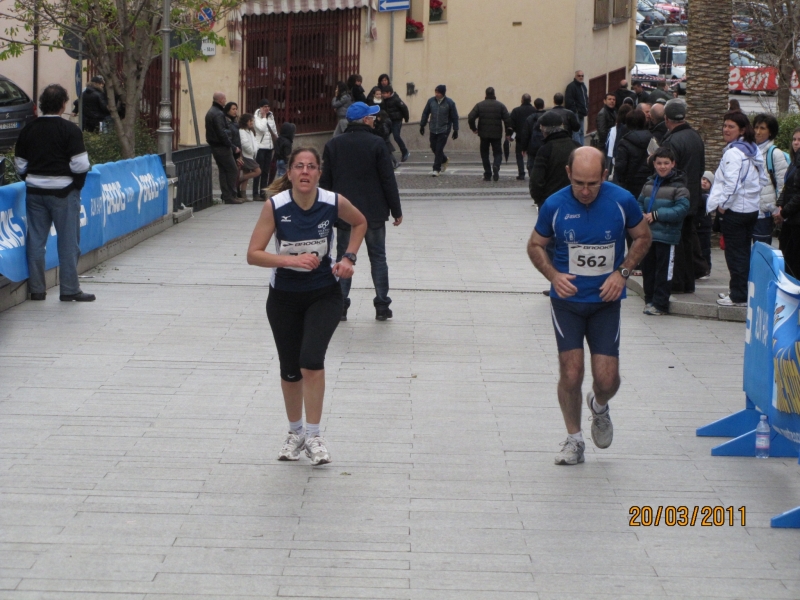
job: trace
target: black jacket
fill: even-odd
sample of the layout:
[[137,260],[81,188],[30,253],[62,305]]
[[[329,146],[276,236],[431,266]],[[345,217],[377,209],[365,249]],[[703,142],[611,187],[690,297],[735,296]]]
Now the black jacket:
[[662,120],[662,121],[657,124],[651,128],[651,132],[659,145],[662,143],[664,138],[668,132],[666,122]]
[[573,140],[571,133],[564,131],[559,131],[550,135],[545,139],[545,143],[536,155],[530,176],[529,191],[536,204],[540,207],[549,196],[570,184],[566,169],[570,155],[574,149],[581,146]]
[[575,113],[579,119],[588,116],[588,92],[585,84],[575,79],[566,87],[565,94],[565,107]]
[[533,158],[544,143],[544,138],[538,123],[539,118],[548,111],[543,110],[535,110],[526,120],[523,128],[521,132],[517,131],[517,141]]
[[690,194],[690,215],[694,216],[701,205],[702,192],[701,185],[702,175],[706,169],[705,160],[705,148],[702,138],[687,122],[676,127],[664,137],[662,145],[672,149],[676,157],[676,169],[685,173],[687,178],[687,184]]
[[530,102],[522,104],[511,111],[510,116],[512,122],[512,126],[517,137],[515,138],[517,147],[523,150],[527,147],[527,140],[523,145],[523,134],[528,117],[536,111],[535,107]]
[[796,154],[794,162],[787,170],[787,177],[781,194],[776,203],[781,209],[780,213],[782,217],[794,225],[796,220],[796,216],[800,213],[800,167],[800,153]]
[[353,102],[362,102],[366,103],[367,99],[366,97],[364,88],[360,85],[355,85],[350,91]]
[[383,99],[380,107],[387,112],[392,122],[409,121],[409,111],[407,106],[395,91],[391,97]]
[[[371,228],[383,226],[390,213],[395,218],[402,216],[399,193],[389,152],[383,140],[372,132],[372,128],[362,123],[350,123],[343,134],[327,142],[323,154],[323,168],[319,186],[323,188],[343,195],[363,214]],[[336,225],[349,230],[348,225],[340,222]]]
[[285,122],[281,125],[279,137],[275,143],[274,156],[275,160],[280,160],[287,161],[292,151],[293,141],[296,131],[296,127],[293,123]]
[[637,100],[636,93],[628,89],[619,87],[614,93],[616,100],[616,110],[620,109],[624,102],[625,98],[631,98],[635,106]]
[[83,103],[83,116],[84,130],[95,131],[103,120],[110,116],[110,112],[108,108],[108,101],[106,93],[93,85],[88,85],[82,93]]
[[206,141],[211,146],[226,146],[231,147],[233,146],[228,127],[228,119],[224,112],[223,106],[215,102],[213,102],[205,117]]
[[[479,137],[490,139],[500,139],[504,137],[504,125],[508,136],[513,127],[510,115],[505,105],[498,101],[493,97],[488,97],[483,101],[477,103],[468,116],[468,126],[473,132],[477,131]],[[478,122],[476,126],[476,118]]]
[[596,124],[596,129],[602,149],[605,147],[610,131],[616,126],[616,111],[604,105],[598,114]]
[[648,97],[647,103],[651,104],[655,104],[658,99],[663,99],[666,101],[673,99],[672,93],[660,89],[656,89],[651,91]]
[[241,139],[240,132],[236,118],[232,118],[226,115],[226,118],[228,122],[228,129],[231,141],[233,145],[241,151]]
[[643,186],[653,171],[652,167],[648,164],[648,146],[653,134],[647,130],[633,130],[626,133],[619,142],[615,155],[614,182],[630,192],[637,198],[641,192]]
[[580,128],[580,123],[575,113],[561,106],[554,106],[551,110],[560,114],[561,114],[565,130],[569,132],[577,132]]

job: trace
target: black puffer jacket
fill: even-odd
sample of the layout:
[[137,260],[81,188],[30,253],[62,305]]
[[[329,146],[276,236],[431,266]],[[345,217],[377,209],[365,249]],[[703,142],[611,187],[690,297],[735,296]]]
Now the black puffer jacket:
[[583,83],[575,79],[566,87],[565,94],[565,107],[575,113],[581,119],[588,115],[589,102],[587,86]]
[[[390,154],[384,141],[372,132],[372,128],[362,123],[350,123],[344,133],[327,142],[323,154],[323,167],[319,187],[341,194],[349,200],[365,217],[371,228],[383,226],[390,213],[395,218],[402,216],[399,193]],[[347,225],[340,222],[336,225],[349,230]]]
[[687,122],[676,127],[664,137],[662,145],[672,149],[676,157],[676,169],[686,174],[688,187],[690,194],[690,216],[695,215],[701,205],[702,194],[701,181],[703,174],[706,169],[705,160],[705,148],[702,138]]
[[651,128],[651,132],[659,145],[662,143],[668,131],[666,126],[666,122],[662,120],[662,121],[657,124]]
[[408,123],[409,119],[409,110],[407,106],[395,91],[391,97],[382,99],[381,109],[386,111],[393,123],[398,122],[402,120]]
[[548,111],[543,110],[536,110],[527,118],[521,133],[517,131],[517,140],[527,152],[535,157],[536,154],[544,143],[544,138],[539,127],[538,121],[541,116]]
[[604,106],[598,114],[596,122],[597,133],[602,148],[605,148],[610,131],[616,126],[616,111],[606,106]]
[[83,109],[84,129],[96,129],[100,122],[110,116],[106,92],[90,83],[85,89],[82,95],[83,101]]
[[537,112],[534,106],[530,102],[526,102],[515,108],[511,111],[510,116],[512,122],[512,126],[516,135],[516,141],[517,147],[523,150],[527,149],[527,141],[523,139],[523,134],[528,117],[535,112]]
[[780,213],[783,218],[794,224],[796,220],[796,216],[800,213],[800,151],[795,157],[794,162],[787,169],[784,186],[776,204],[781,209]]
[[[468,116],[468,125],[471,130],[478,133],[479,137],[490,139],[500,139],[504,137],[504,126],[508,135],[510,135],[513,125],[510,115],[506,107],[493,96],[487,97],[485,100],[477,103]],[[478,122],[476,126],[476,119]]]
[[225,146],[232,147],[232,143],[228,127],[228,119],[224,112],[223,106],[215,102],[213,102],[211,107],[206,114],[205,119],[206,141],[211,146]]
[[580,147],[578,143],[573,140],[571,133],[564,131],[557,131],[546,138],[544,144],[536,155],[530,176],[529,191],[536,204],[540,207],[549,196],[570,184],[566,169],[570,155],[575,148]]
[[241,145],[242,147],[240,132],[238,125],[237,119],[226,115],[226,118],[228,122],[228,129],[230,137],[232,143],[237,149],[241,150]]
[[653,134],[647,130],[633,130],[626,133],[619,142],[615,155],[614,182],[630,192],[638,198],[645,183],[652,173],[652,168],[648,163],[648,146]]
[[551,110],[561,115],[564,123],[564,129],[569,132],[577,132],[580,128],[580,123],[575,113],[562,106],[554,106]]
[[279,136],[275,144],[275,159],[287,161],[292,151],[293,141],[296,130],[295,124],[288,122],[284,122],[281,126]]

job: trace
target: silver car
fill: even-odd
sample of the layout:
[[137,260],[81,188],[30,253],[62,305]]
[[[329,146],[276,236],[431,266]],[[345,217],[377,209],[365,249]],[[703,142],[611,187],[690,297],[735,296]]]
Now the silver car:
[[6,77],[0,75],[0,151],[8,150],[15,144],[20,132],[25,125],[37,117],[37,110],[35,102],[18,86]]

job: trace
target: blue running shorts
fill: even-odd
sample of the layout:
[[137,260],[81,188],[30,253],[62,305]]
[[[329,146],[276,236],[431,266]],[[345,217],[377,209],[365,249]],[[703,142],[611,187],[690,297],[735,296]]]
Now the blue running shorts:
[[584,348],[584,337],[589,345],[590,353],[618,357],[620,340],[620,319],[621,299],[614,302],[577,302],[551,297],[551,312],[559,353]]

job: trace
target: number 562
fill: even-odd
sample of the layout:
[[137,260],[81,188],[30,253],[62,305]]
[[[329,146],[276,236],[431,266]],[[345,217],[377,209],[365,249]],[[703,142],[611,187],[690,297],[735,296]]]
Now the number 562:
[[597,257],[592,255],[587,256],[585,255],[578,255],[577,260],[577,265],[581,267],[586,266],[591,268],[598,267],[604,267],[606,264],[606,256],[601,256]]

